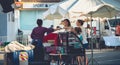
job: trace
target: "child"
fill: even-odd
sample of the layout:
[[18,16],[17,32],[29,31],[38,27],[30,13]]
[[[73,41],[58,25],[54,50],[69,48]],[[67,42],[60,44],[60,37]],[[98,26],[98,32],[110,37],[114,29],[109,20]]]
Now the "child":
[[75,27],[75,31],[74,31],[76,35],[80,38],[81,42],[83,39],[83,38],[81,34],[82,31],[80,27]]
[[[75,27],[74,29],[74,33],[78,36],[81,41],[83,41],[83,38],[81,32],[82,34],[82,29],[79,27]],[[77,58],[78,65],[81,65],[81,63],[84,63],[84,56],[79,56],[79,55],[75,58]],[[88,59],[86,57],[86,65],[88,65]]]

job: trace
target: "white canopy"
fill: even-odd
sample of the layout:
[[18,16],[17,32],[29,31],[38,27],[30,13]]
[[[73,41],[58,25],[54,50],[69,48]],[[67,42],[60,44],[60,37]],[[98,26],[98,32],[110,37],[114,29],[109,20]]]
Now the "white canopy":
[[[67,17],[80,16],[85,15],[86,16],[90,16],[91,13],[93,15],[91,16],[98,17],[112,17],[116,15],[116,12],[117,14],[119,10],[120,12],[120,6],[119,8],[120,4],[120,1],[116,0],[70,0],[60,3],[59,2],[57,6],[56,4],[50,7],[47,12],[49,14],[47,15],[46,15],[43,17],[47,19],[47,16],[51,14],[53,15],[53,18],[55,14],[56,16],[55,17],[59,16],[59,18],[64,17],[62,18]],[[60,13],[60,17],[59,15]],[[51,12],[48,12],[49,11]]]
[[[112,17],[116,15],[116,12],[117,14],[119,10],[120,12],[120,8],[117,7],[120,6],[120,1],[119,4],[116,5],[117,2],[118,4],[117,0],[116,1],[114,0],[108,0],[110,1],[102,0],[79,0],[76,4],[71,7],[69,11],[70,14],[77,13],[81,15],[91,16],[91,15],[95,17]],[[78,7],[79,6],[81,7]]]
[[74,4],[75,4],[77,0],[66,0],[68,1],[61,2],[51,6],[48,10],[44,13],[43,14],[44,19],[51,19],[49,20],[54,19],[56,19],[54,18],[58,19],[66,17],[68,17],[68,13],[67,15],[68,11],[68,9]]

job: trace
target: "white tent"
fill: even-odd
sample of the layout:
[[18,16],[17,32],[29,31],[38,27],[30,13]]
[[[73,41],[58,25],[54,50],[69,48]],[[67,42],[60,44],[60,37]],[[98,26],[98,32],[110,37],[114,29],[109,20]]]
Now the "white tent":
[[[81,15],[90,16],[87,14],[92,14],[92,16],[97,17],[95,16],[102,17],[111,17],[116,15],[116,12],[117,14],[119,10],[120,12],[120,6],[119,8],[120,4],[120,1],[116,0],[70,0],[66,1],[62,3],[58,3],[58,5],[56,5],[56,4],[50,7],[47,11],[47,13],[48,15],[45,15],[46,20],[47,18],[47,17],[50,13],[51,14],[53,15],[50,17],[54,17],[54,14],[56,18],[58,16],[60,18],[63,17],[61,18],[67,17],[72,18],[70,17],[79,16],[83,16]],[[60,13],[60,17],[59,16]],[[95,13],[96,12],[98,13]]]

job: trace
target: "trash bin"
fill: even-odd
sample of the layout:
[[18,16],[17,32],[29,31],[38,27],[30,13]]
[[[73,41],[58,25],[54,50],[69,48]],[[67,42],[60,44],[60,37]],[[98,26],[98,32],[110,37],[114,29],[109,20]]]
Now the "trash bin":
[[33,50],[28,50],[26,51],[28,54],[28,62],[30,62],[34,60],[34,55]]
[[5,65],[19,65],[19,52],[17,51],[15,52],[7,53],[4,55],[5,57],[4,61],[5,60],[6,61]]
[[22,51],[18,51],[7,53],[3,56],[5,56],[4,59],[6,62],[5,61],[4,65],[25,65],[23,64],[27,65],[29,61],[30,63],[33,59],[33,50],[29,50],[25,51],[26,50],[20,50]]
[[19,54],[19,65],[28,65],[28,53],[25,51],[21,51]]

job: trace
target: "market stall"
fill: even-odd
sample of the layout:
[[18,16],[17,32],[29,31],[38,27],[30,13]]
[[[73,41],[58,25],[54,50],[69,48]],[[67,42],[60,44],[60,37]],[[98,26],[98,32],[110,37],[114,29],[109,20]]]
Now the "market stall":
[[[86,57],[85,50],[83,47],[83,45],[79,38],[74,33],[70,32],[60,32],[56,34],[55,35],[53,38],[53,39],[50,38],[50,40],[53,40],[56,41],[57,39],[57,44],[56,42],[53,42],[53,44],[49,46],[46,46],[45,49],[48,55],[49,55],[49,59],[51,62],[52,63],[57,63],[59,65],[62,63],[63,64],[77,64],[73,62],[70,61],[74,61],[72,60],[77,61],[74,59],[78,56],[81,56]],[[45,42],[44,45],[47,43],[48,45],[49,43],[50,42]],[[54,33],[49,34],[52,35],[54,35]],[[45,41],[46,39],[49,40],[49,39],[45,37],[46,38]],[[85,60],[84,62],[86,62]],[[48,36],[49,38],[49,35]]]

